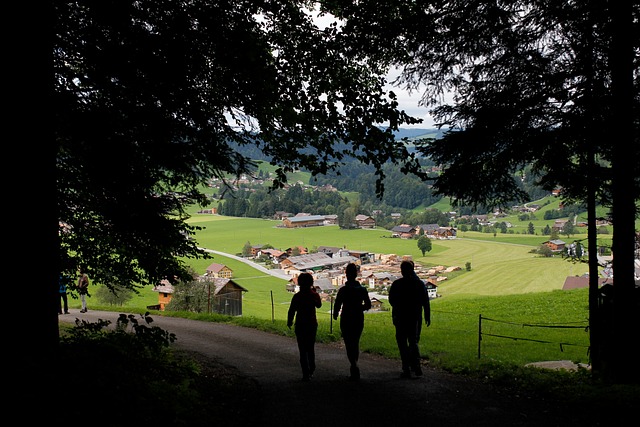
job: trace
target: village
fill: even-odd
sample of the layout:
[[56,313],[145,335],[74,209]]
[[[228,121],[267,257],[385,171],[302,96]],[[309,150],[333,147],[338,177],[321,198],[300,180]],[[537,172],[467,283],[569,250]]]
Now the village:
[[[285,285],[287,292],[294,293],[298,291],[297,278],[302,273],[309,273],[313,275],[315,288],[325,302],[335,297],[339,288],[345,284],[346,278],[344,271],[347,264],[354,263],[359,267],[358,281],[369,290],[372,303],[372,311],[388,310],[386,299],[390,285],[400,277],[400,263],[404,260],[411,260],[411,256],[403,255],[374,253],[337,247],[321,246],[311,253],[305,247],[295,247],[284,250],[265,248],[261,245],[252,245],[250,255],[244,258],[258,266],[270,265],[273,274],[288,279]],[[214,285],[211,291],[213,297],[212,312],[235,315],[242,315],[242,294],[247,290],[233,280],[233,270],[224,264],[212,263],[197,279]],[[438,266],[426,269],[417,264],[416,273],[425,282],[430,300],[438,297],[438,283],[447,279],[446,274],[461,269],[457,266],[451,267]],[[158,305],[149,308],[163,310],[171,300],[174,288],[165,280],[153,288],[159,295]]]
[[[372,302],[372,311],[389,309],[387,302],[388,289],[395,280],[401,277],[399,263],[412,257],[408,255],[386,254],[350,249],[346,247],[322,246],[310,249],[302,246],[295,246],[284,249],[276,249],[267,244],[256,244],[242,249],[242,260],[286,280],[286,290],[292,294],[298,291],[297,278],[302,273],[311,273],[314,278],[314,284],[323,301],[330,301],[346,280],[344,270],[347,264],[354,263],[359,267],[358,281],[368,289]],[[242,296],[247,290],[233,280],[233,270],[224,264],[213,263],[196,279],[213,285],[211,292],[213,299],[211,311],[231,315],[242,315]],[[432,239],[456,239],[458,230],[454,227],[426,224],[412,225],[403,223],[391,228],[391,238],[416,239],[421,235]],[[337,215],[313,215],[309,213],[293,214],[278,210],[273,218],[283,221],[279,227],[288,228],[318,227],[336,224]],[[426,268],[417,263],[416,272],[426,285],[430,300],[439,297],[437,290],[440,283],[447,279],[448,273],[460,270],[460,266],[435,266]],[[171,299],[174,289],[168,281],[164,280],[153,289],[159,294],[158,304],[148,307],[163,311]],[[559,239],[549,239],[540,245],[549,248],[550,255],[559,254],[566,250],[566,243]],[[376,228],[375,217],[360,214],[355,217],[355,226],[359,228]],[[586,277],[580,277],[565,286],[568,288],[585,286]],[[563,229],[568,220],[556,220],[552,228],[556,233]],[[484,224],[489,224],[488,218],[478,215],[475,219]]]

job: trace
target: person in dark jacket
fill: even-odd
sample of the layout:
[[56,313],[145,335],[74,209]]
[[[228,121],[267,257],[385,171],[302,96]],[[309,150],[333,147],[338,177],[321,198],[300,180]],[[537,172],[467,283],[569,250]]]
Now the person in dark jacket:
[[64,314],[69,314],[67,287],[68,278],[59,273],[59,293],[60,297],[58,314],[63,314],[63,308],[64,310]]
[[318,325],[316,314],[316,309],[322,307],[322,302],[320,297],[313,285],[314,280],[312,275],[308,273],[301,273],[297,279],[299,290],[292,298],[288,312],[287,326],[291,329],[295,319],[295,327],[294,329],[300,355],[300,363],[303,375],[303,381],[308,381],[312,378],[316,367],[315,360],[315,343]]
[[392,307],[392,317],[396,332],[396,339],[402,363],[402,378],[411,378],[411,369],[418,378],[423,375],[420,363],[420,355],[418,343],[420,338],[423,312],[426,326],[430,326],[431,321],[430,312],[430,305],[426,286],[423,281],[419,279],[415,272],[413,262],[405,260],[401,264],[401,271],[402,277],[392,283],[389,293],[389,302]]
[[353,263],[349,263],[346,268],[345,272],[347,280],[344,286],[339,289],[337,294],[333,311],[333,317],[336,321],[340,314],[340,327],[345,346],[348,359],[350,363],[350,379],[355,380],[360,379],[360,371],[358,366],[359,352],[359,343],[364,327],[364,311],[371,309],[371,301],[367,290],[356,279],[358,271],[358,267]]

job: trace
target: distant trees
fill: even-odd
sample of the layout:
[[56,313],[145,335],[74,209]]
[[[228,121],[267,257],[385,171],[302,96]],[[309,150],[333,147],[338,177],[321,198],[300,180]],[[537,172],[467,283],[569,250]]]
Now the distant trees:
[[300,186],[294,185],[286,189],[273,190],[265,186],[253,186],[250,191],[240,191],[224,196],[224,202],[219,205],[218,213],[227,216],[263,218],[272,218],[276,211],[282,211],[295,213],[302,212],[308,212],[320,215],[336,214],[337,210],[343,209],[351,205],[349,201],[337,192],[316,191],[304,189]]
[[341,214],[338,214],[338,223],[341,229],[352,229],[356,227],[355,221],[356,213],[353,207],[348,207],[343,210]]
[[250,242],[248,240],[243,246],[241,253],[243,257],[250,257],[252,254],[252,247]]
[[569,221],[566,221],[562,228],[561,232],[568,237],[569,239],[571,235],[575,234],[575,227],[572,221],[568,220]]
[[527,233],[533,235],[535,234],[535,228],[532,222],[529,222],[528,225],[527,229]]

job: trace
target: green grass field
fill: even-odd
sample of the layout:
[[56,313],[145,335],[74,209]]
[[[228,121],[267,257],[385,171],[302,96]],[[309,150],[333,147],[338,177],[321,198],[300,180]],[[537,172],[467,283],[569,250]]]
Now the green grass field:
[[[225,217],[213,215],[193,215],[190,224],[206,227],[195,236],[200,246],[232,254],[239,253],[246,242],[253,244],[270,244],[281,250],[299,244],[309,248],[326,245],[387,254],[410,255],[418,262],[426,266],[459,266],[463,268],[438,286],[439,297],[432,301],[432,326],[423,330],[422,351],[435,363],[453,370],[467,369],[479,363],[497,362],[521,365],[532,361],[565,359],[588,364],[588,293],[586,289],[562,291],[562,285],[567,275],[580,275],[587,271],[586,264],[577,265],[558,258],[542,258],[530,252],[547,238],[541,236],[488,234],[463,232],[457,240],[433,241],[433,250],[422,256],[415,240],[392,239],[388,230],[342,230],[335,226],[300,229],[279,228],[280,221]],[[231,258],[215,255],[213,259],[188,261],[195,271],[203,273],[212,262],[225,264],[234,271],[234,280],[249,291],[243,297],[243,316],[224,320],[291,336],[285,322],[291,295],[285,290],[286,281],[262,273],[246,264]],[[362,350],[392,357],[398,357],[389,311],[367,313],[365,331],[362,338]],[[143,313],[147,306],[157,304],[157,294],[149,288],[143,288],[140,293],[122,307],[101,306],[95,298],[90,299],[89,308]],[[326,302],[318,312],[320,324],[319,341],[339,340],[339,325],[330,318],[331,302]],[[207,320],[221,320],[219,315],[165,312],[161,315],[176,315]],[[483,338],[480,349],[481,359],[477,357],[480,316],[487,319],[482,320]],[[551,324],[581,326],[577,328],[549,328]],[[71,307],[79,307],[79,301],[71,299]],[[471,263],[471,271],[464,270],[466,261]]]

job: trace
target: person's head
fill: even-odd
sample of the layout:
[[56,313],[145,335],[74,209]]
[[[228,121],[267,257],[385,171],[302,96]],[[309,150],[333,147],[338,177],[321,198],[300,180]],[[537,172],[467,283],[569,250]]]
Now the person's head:
[[353,280],[357,277],[358,269],[357,265],[353,263],[350,263],[346,266],[345,273],[348,280]]
[[412,277],[414,274],[414,265],[413,261],[407,260],[403,261],[402,260],[400,267],[402,276],[405,277]]
[[313,285],[313,276],[309,273],[301,273],[298,277],[298,285],[301,291],[302,290],[306,290],[310,289]]

